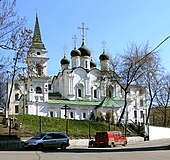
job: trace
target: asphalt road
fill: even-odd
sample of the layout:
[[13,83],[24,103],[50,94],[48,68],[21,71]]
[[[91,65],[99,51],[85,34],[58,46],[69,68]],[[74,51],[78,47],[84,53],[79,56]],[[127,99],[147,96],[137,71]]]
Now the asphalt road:
[[42,151],[0,151],[0,160],[113,160],[164,160],[169,160],[170,158],[170,139],[164,139],[162,140],[150,141],[146,141],[141,143],[135,144],[131,144],[126,147],[121,147],[121,146],[113,148],[86,148],[88,147],[80,148],[71,148],[71,147],[64,151],[59,150],[51,150],[40,152]]

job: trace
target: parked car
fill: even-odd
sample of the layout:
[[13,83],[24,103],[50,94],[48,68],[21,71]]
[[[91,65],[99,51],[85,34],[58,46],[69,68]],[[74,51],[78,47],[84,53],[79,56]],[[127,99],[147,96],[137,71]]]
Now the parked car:
[[43,133],[37,134],[30,139],[24,142],[24,148],[27,149],[34,148],[38,150],[40,150],[52,148],[62,148],[60,149],[64,150],[70,145],[69,142],[69,138],[65,133],[61,132],[47,132]]
[[95,139],[96,140],[90,140],[89,143],[89,147],[101,147],[101,146],[105,147],[109,146],[112,147],[116,147],[114,146],[119,145],[126,146],[127,144],[127,139],[123,134],[121,131],[110,131],[106,132],[96,132]]

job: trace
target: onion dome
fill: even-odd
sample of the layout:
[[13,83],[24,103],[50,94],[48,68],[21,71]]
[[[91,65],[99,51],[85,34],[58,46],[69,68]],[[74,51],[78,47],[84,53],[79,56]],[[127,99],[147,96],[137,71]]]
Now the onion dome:
[[71,54],[72,57],[81,56],[81,52],[77,49],[76,48],[75,46],[74,50],[72,50],[70,54]]
[[99,57],[99,58],[101,61],[104,60],[109,60],[109,55],[105,53],[105,50],[103,50],[103,52]]
[[91,59],[90,64],[90,68],[95,68],[96,67],[96,63]]
[[91,52],[84,44],[84,42],[83,42],[81,47],[78,49],[81,53],[81,56],[89,56],[90,57],[91,56]]
[[62,58],[60,62],[62,66],[63,65],[67,65],[65,64],[69,65],[70,63],[70,62],[66,57],[66,56],[65,54],[63,60]]

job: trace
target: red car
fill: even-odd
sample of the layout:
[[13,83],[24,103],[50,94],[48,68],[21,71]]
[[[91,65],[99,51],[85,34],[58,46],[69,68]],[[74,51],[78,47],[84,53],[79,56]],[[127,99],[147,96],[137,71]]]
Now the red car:
[[96,132],[95,138],[96,139],[89,142],[89,147],[94,147],[92,146],[101,147],[101,146],[105,147],[109,146],[114,147],[117,145],[119,145],[126,146],[127,144],[127,138],[123,135],[121,131],[110,131],[106,132]]

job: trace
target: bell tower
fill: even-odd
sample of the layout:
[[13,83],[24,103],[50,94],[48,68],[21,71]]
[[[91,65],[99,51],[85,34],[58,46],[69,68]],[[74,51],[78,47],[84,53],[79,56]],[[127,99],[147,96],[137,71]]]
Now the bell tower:
[[[43,42],[42,42],[40,29],[39,25],[38,16],[36,12],[36,18],[32,43],[27,55],[27,63],[29,72],[28,91],[28,102],[33,104],[31,105],[34,106],[38,104],[36,103],[47,102],[48,100],[48,82],[49,78],[47,75],[47,62],[49,58],[47,58],[47,51]],[[35,110],[33,109],[31,109],[33,113],[31,114],[35,114]]]

